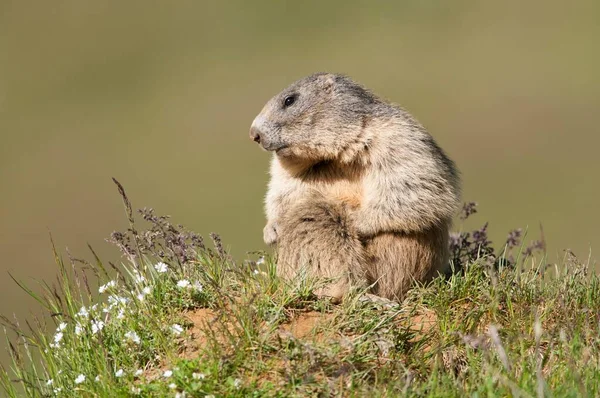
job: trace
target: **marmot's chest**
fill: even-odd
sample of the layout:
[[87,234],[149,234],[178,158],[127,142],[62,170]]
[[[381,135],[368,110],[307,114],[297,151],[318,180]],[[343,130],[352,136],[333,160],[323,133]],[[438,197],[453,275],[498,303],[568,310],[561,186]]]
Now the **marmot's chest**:
[[352,209],[358,209],[361,205],[363,194],[362,185],[360,181],[337,181],[324,184],[318,184],[315,188],[327,199],[335,203],[341,203],[346,205]]
[[363,194],[363,180],[367,169],[356,164],[348,164],[340,165],[327,162],[323,162],[312,167],[303,175],[296,180],[299,184],[299,191],[297,192],[300,196],[304,195],[307,191],[318,191],[326,199],[334,203],[345,204],[351,209],[358,209],[361,205]]

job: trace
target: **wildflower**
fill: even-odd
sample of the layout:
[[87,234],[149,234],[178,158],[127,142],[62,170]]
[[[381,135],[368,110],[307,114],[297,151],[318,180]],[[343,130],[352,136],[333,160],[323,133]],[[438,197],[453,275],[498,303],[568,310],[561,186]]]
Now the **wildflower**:
[[75,326],[75,333],[78,337],[79,336],[83,333],[83,328],[81,324],[77,323]]
[[62,331],[67,328],[67,323],[63,322],[58,325],[57,331]]
[[465,220],[472,215],[472,214],[477,213],[477,203],[475,202],[467,202],[469,203],[464,203],[463,206],[460,217],[463,220]]
[[50,380],[47,380],[46,384],[47,386],[51,386],[53,383],[53,379],[48,379]]
[[265,259],[264,256],[261,256],[256,262],[257,265],[261,265],[265,263]]
[[205,375],[202,373],[194,373],[196,372],[192,373],[192,378],[197,380],[201,380],[205,379]]
[[56,345],[57,344],[61,341],[63,337],[63,333],[61,332],[57,332],[54,337],[54,341]]
[[116,283],[113,279],[105,284],[100,286],[99,289],[99,293],[103,293],[110,288],[115,287],[116,285]]
[[144,301],[145,295],[141,293],[136,296],[136,297],[140,302]]
[[94,382],[99,382],[100,380],[100,375],[97,375],[94,380],[96,381]]
[[183,331],[183,329],[181,325],[177,324],[173,324],[171,327],[172,332],[176,335],[180,335]]
[[103,321],[99,320],[98,321],[92,320],[91,324],[92,328],[92,333],[95,334],[103,329],[104,325],[105,325]]
[[175,394],[175,398],[183,398],[187,397],[187,396],[186,392],[178,392]]
[[133,271],[134,275],[134,281],[139,284],[140,284],[146,281],[146,279],[138,270],[134,269]]
[[74,384],[79,384],[83,383],[86,379],[85,375],[81,374],[79,375],[78,375],[74,382],[76,383]]
[[120,369],[115,372],[115,377],[119,378],[123,376],[124,374],[124,373],[123,369]]
[[252,271],[254,272],[253,273],[256,275],[260,273],[261,272],[257,269],[256,269]]
[[131,341],[136,344],[138,344],[140,343],[140,339],[138,335],[135,331],[129,331],[124,335],[127,340]]
[[92,305],[90,308],[91,311],[96,311],[98,306],[97,302],[96,304]]
[[109,304],[113,306],[121,304],[122,305],[123,305],[127,304],[129,300],[125,297],[115,296],[117,295],[111,295],[113,296],[109,296],[108,300]]
[[122,309],[121,308],[116,316],[116,319],[120,319],[118,320],[124,319],[125,315],[125,311]]
[[177,387],[178,386],[174,383],[171,383],[167,386],[171,389],[176,389]]
[[150,294],[152,292],[152,288],[149,286],[147,286],[143,288],[142,291],[143,294],[146,295]]
[[177,282],[177,286],[180,288],[186,288],[190,286],[190,282],[186,279],[183,279]]
[[198,281],[194,282],[194,283],[192,287],[196,292],[200,292],[204,289],[203,288],[202,284]]
[[137,395],[139,395],[141,392],[141,388],[133,386],[132,385],[131,390],[132,394]]
[[172,376],[173,372],[170,370],[166,370],[165,372],[164,370],[163,376],[164,378],[168,378]]
[[53,391],[56,396],[60,391],[61,393],[62,389],[61,387],[60,387],[58,387],[53,390]]
[[143,370],[142,369],[138,369],[134,372],[134,376],[138,377],[142,375],[143,374]]
[[240,379],[235,379],[233,383],[234,387],[237,389],[239,389],[241,385],[241,383],[242,383]]
[[520,239],[522,235],[522,230],[523,229],[519,228],[509,232],[506,242],[507,248],[510,249],[519,245],[520,243]]
[[154,267],[158,273],[163,273],[167,272],[168,268],[168,265],[163,262],[160,262],[156,264],[155,263]]
[[86,307],[84,306],[83,305],[77,314],[77,315],[81,317],[88,317],[89,313]]

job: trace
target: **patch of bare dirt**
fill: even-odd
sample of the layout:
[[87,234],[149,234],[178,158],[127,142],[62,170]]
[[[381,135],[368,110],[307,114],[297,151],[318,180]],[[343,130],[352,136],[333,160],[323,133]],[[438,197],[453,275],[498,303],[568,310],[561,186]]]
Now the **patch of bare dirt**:
[[309,311],[307,312],[302,312],[292,318],[290,322],[285,323],[280,326],[280,330],[284,335],[287,334],[292,336],[297,339],[303,339],[312,337],[316,341],[322,341],[324,337],[323,330],[319,330],[321,326],[330,320],[333,316],[333,314],[327,313],[322,313],[314,311]]

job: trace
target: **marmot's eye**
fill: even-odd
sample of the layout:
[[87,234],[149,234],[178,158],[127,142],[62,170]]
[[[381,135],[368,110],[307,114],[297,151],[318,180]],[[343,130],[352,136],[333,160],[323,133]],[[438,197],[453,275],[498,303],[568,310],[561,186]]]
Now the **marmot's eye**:
[[288,107],[295,103],[295,99],[296,101],[296,96],[294,95],[290,95],[292,96],[287,96],[284,100],[284,107]]

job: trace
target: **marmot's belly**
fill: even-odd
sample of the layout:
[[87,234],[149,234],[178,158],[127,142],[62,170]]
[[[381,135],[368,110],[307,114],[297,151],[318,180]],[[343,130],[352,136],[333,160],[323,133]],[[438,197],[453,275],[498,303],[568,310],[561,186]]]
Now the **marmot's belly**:
[[364,277],[365,261],[363,246],[349,221],[349,214],[347,206],[339,201],[332,202],[316,193],[310,200],[303,200],[288,210],[282,217],[278,226],[279,234],[277,245],[277,271],[280,276],[286,279],[291,279],[303,274],[311,278],[324,278],[332,280],[330,284],[316,292],[319,295],[329,296],[339,300],[347,292],[352,285],[364,285]]

